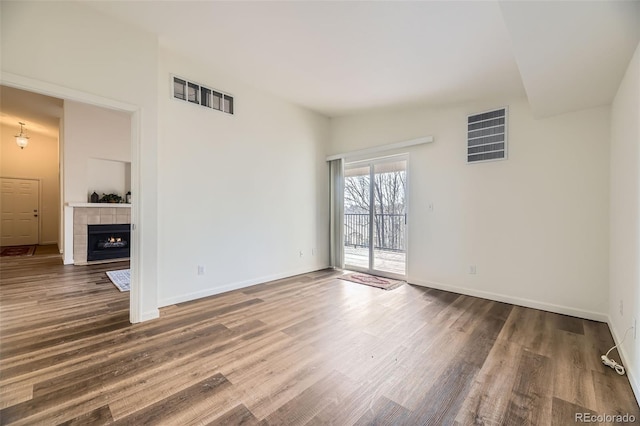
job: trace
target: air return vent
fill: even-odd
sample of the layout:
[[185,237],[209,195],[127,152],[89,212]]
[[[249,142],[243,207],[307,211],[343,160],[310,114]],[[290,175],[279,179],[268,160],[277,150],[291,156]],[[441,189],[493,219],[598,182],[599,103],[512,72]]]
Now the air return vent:
[[221,111],[230,114],[234,114],[234,100],[232,96],[212,89],[199,84],[176,76],[172,76],[173,90],[173,95],[174,99],[190,102],[208,108]]
[[507,149],[507,107],[495,110],[476,114],[468,116],[467,139],[467,162],[471,163],[506,159]]

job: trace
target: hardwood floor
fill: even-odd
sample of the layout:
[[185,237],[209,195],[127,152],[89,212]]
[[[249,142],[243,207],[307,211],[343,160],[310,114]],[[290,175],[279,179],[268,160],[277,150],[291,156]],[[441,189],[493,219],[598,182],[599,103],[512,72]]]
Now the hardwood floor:
[[161,319],[134,325],[128,324],[128,293],[119,293],[103,272],[125,265],[62,266],[58,257],[35,257],[27,259],[2,258],[0,266],[0,382],[1,424],[124,424],[212,425],[261,424],[308,425],[417,424],[573,425],[575,413],[640,415],[627,379],[601,364],[599,356],[614,344],[605,324],[409,285],[386,291],[337,279],[336,271],[320,271],[161,309]]

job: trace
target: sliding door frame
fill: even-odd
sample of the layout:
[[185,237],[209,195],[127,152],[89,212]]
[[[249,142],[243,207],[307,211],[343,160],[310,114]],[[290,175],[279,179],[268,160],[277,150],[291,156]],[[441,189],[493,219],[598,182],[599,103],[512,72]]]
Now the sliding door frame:
[[[367,269],[352,265],[348,265],[343,258],[343,263],[346,269],[397,279],[406,279],[408,273],[409,243],[409,205],[410,201],[409,192],[409,153],[398,154],[355,161],[345,160],[344,170],[352,166],[369,168],[369,240],[368,267]],[[374,256],[375,247],[374,238],[375,208],[375,165],[404,160],[405,164],[405,183],[404,187],[405,197],[405,222],[404,233],[405,251],[404,274],[398,274],[386,271],[375,269]],[[345,226],[343,213],[341,223],[343,231]],[[343,174],[343,193],[345,185],[344,180],[346,179]]]

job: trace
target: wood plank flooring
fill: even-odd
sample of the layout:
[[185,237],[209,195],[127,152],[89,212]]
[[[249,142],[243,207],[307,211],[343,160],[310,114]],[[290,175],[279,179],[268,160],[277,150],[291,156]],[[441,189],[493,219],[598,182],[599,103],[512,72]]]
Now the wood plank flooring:
[[601,364],[599,357],[614,343],[605,324],[409,285],[387,291],[339,280],[334,270],[319,271],[161,309],[161,319],[134,325],[128,323],[128,293],[120,293],[107,278],[104,271],[125,268],[127,263],[84,266],[62,266],[58,256],[1,259],[0,269],[0,424],[69,424],[266,425],[475,424],[498,425],[573,425],[576,413],[605,414],[631,414],[640,419],[640,412],[627,379]]

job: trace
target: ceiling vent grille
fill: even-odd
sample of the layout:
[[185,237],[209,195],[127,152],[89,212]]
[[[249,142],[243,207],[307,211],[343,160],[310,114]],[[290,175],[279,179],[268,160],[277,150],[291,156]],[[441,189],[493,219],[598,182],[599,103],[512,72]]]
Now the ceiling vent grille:
[[500,160],[506,159],[507,151],[507,107],[499,109],[468,116],[467,131],[467,163],[471,163]]
[[197,83],[172,75],[173,98],[202,106],[208,108],[224,112],[230,114],[234,114],[234,100],[231,95],[214,90]]

